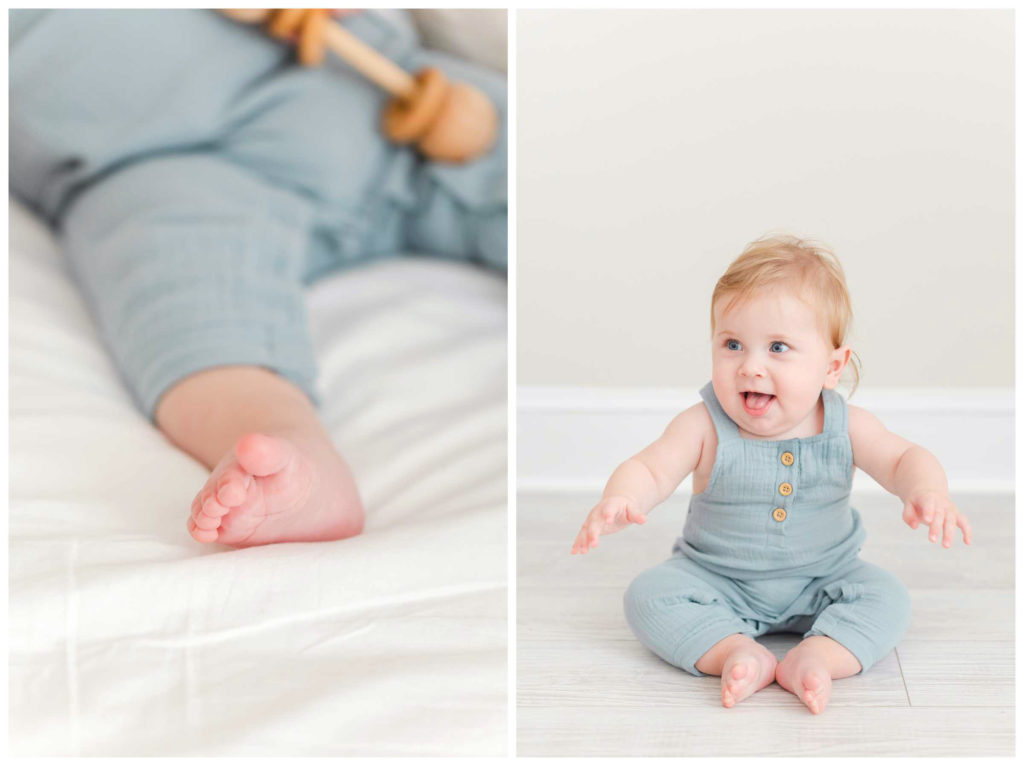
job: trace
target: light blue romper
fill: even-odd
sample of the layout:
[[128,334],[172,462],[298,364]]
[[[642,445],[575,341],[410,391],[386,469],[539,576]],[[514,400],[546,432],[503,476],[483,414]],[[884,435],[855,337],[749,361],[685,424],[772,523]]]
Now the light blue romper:
[[898,644],[910,623],[910,600],[906,587],[893,575],[857,557],[865,535],[857,511],[848,505],[854,471],[845,399],[832,390],[822,390],[825,413],[823,433],[811,437],[772,441],[743,438],[716,398],[710,382],[700,392],[713,421],[719,441],[707,489],[692,498],[682,536],[676,541],[673,558],[639,575],[628,588],[624,600],[627,621],[641,642],[664,660],[695,675],[703,675],[694,665],[710,647],[729,635],[742,633],[753,637],[777,631],[829,636],[848,649],[866,670]]
[[393,146],[379,132],[381,110],[388,96],[332,54],[318,69],[297,66],[291,46],[210,10],[29,10],[10,14],[10,190],[51,223],[91,306],[103,338],[142,410],[150,417],[161,394],[176,381],[200,369],[229,364],[259,365],[275,370],[315,396],[316,371],[302,287],[327,271],[409,250],[505,268],[507,241],[507,181],[506,86],[504,76],[420,47],[410,19],[398,11],[363,11],[342,21],[353,33],[410,71],[430,64],[483,90],[498,107],[501,132],[490,153],[466,166],[425,162],[410,149]]

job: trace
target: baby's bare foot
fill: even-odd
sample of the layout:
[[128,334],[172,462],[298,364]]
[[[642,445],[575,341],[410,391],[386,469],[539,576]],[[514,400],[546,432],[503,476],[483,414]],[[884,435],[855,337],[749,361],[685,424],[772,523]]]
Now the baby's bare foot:
[[354,481],[344,461],[321,435],[298,432],[273,433],[253,433],[243,436],[213,470],[208,480],[193,502],[187,526],[193,538],[201,542],[216,542],[235,547],[244,547],[271,543],[336,540],[360,534],[365,514]]
[[721,677],[721,695],[723,707],[729,708],[775,681],[776,658],[769,650],[752,641],[737,648],[723,663]]
[[815,714],[823,712],[829,702],[832,685],[831,673],[824,657],[817,653],[798,646],[788,653],[776,670],[776,679],[781,686],[795,695]]

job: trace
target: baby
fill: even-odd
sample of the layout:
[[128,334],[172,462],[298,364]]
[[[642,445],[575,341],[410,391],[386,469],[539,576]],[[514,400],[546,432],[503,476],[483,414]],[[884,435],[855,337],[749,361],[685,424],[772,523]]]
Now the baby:
[[[858,513],[848,505],[854,468],[859,467],[904,502],[903,519],[912,528],[927,524],[930,540],[951,547],[958,526],[967,545],[971,542],[970,525],[949,497],[945,472],[931,453],[888,431],[870,412],[848,405],[835,389],[852,356],[845,340],[852,313],[841,265],[826,248],[790,237],[769,237],[751,243],[718,281],[711,300],[712,380],[700,392],[703,402],[677,415],[660,438],[616,469],[576,538],[572,553],[585,553],[598,544],[599,537],[639,523],[692,472],[693,493],[682,537],[676,542],[672,559],[637,576],[625,594],[625,616],[638,638],[662,659],[695,675],[721,675],[721,703],[729,708],[774,681],[797,696],[814,714],[823,712],[829,700],[832,680],[867,670],[897,645],[910,623],[909,592],[895,576],[857,557],[865,535]],[[753,637],[773,632],[799,632],[804,639],[780,661]]]
[[96,318],[100,333],[139,408],[174,443],[212,470],[188,511],[187,528],[194,540],[237,546],[340,539],[360,532],[365,514],[355,482],[317,415],[313,348],[305,311],[303,287],[324,273],[410,250],[505,269],[507,241],[505,87],[503,76],[420,47],[414,28],[402,11],[364,11],[343,17],[348,30],[409,71],[432,65],[486,93],[499,112],[500,135],[489,153],[466,166],[429,162],[380,135],[380,113],[389,96],[334,56],[315,69],[296,65],[291,46],[212,10],[52,11],[30,10],[10,14],[10,190],[51,224]]

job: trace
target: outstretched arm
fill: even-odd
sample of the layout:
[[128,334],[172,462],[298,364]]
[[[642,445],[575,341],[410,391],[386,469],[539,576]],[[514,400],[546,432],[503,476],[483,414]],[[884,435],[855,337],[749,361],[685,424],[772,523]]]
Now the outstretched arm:
[[601,501],[590,511],[579,532],[572,548],[572,553],[584,553],[597,546],[600,535],[616,532],[630,524],[643,524],[649,511],[666,499],[697,465],[705,442],[713,426],[705,406],[701,402],[675,417],[659,439],[619,466],[607,482]]
[[930,527],[929,540],[936,543],[941,535],[943,547],[952,547],[956,527],[961,528],[965,544],[970,544],[972,539],[970,524],[964,515],[960,513],[950,498],[946,476],[939,462],[929,451],[887,430],[878,418],[861,408],[849,406],[849,432],[853,453],[854,464],[862,469],[888,491],[900,497],[904,504],[903,519],[914,530],[923,522]]

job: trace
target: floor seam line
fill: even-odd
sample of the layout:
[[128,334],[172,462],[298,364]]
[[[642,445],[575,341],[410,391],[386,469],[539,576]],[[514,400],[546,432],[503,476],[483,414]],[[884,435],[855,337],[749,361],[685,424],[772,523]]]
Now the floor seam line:
[[901,679],[907,700],[907,707],[914,707],[910,697],[902,664],[897,646],[894,651]]

